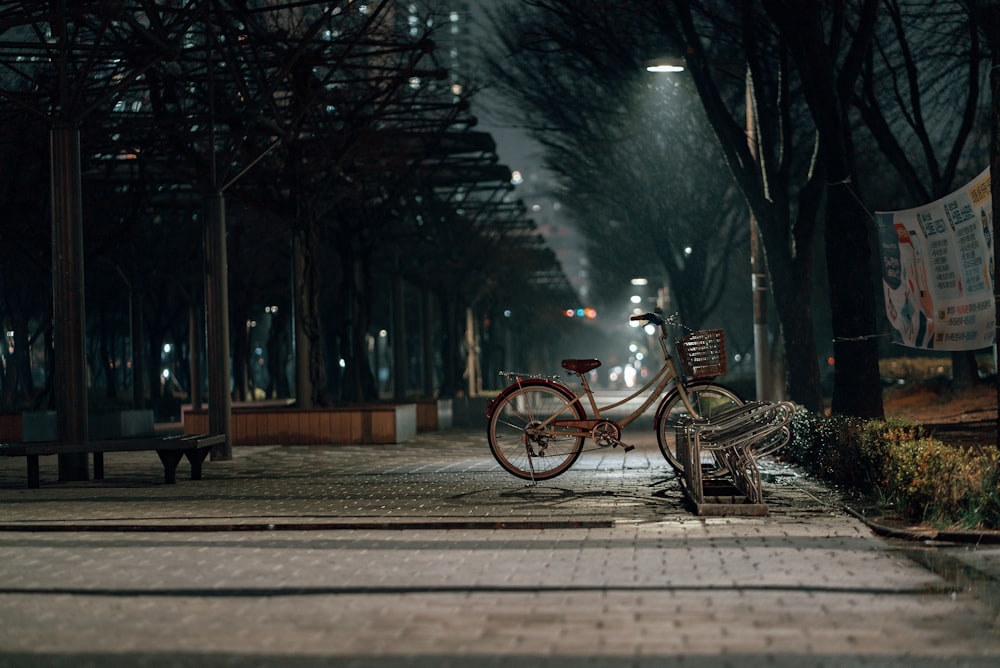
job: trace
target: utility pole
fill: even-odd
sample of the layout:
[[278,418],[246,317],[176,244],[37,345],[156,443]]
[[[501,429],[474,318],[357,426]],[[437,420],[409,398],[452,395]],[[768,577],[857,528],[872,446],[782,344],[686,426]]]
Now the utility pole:
[[[749,220],[751,245],[751,281],[753,305],[753,320],[756,391],[756,400],[770,400],[770,366],[770,354],[768,316],[768,301],[769,287],[765,254],[757,223],[751,211]],[[749,150],[752,158],[756,161],[757,155],[756,109],[754,103],[751,73],[748,65],[745,76],[746,131]]]

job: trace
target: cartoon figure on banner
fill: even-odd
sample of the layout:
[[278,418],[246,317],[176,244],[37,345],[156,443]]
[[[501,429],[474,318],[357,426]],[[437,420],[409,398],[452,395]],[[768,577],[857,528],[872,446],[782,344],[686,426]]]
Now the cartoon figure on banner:
[[923,348],[933,348],[933,303],[918,249],[914,244],[909,231],[901,223],[894,223],[895,234],[888,238],[883,234],[883,285],[887,316],[893,330],[893,340],[906,345]]

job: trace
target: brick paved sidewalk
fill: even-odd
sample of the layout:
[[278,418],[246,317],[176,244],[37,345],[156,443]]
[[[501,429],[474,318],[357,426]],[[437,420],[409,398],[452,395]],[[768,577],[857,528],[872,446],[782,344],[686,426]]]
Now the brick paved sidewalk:
[[[994,581],[976,575],[992,569],[998,552],[966,546],[932,547],[883,541],[841,509],[835,494],[781,466],[769,466],[764,494],[772,514],[759,518],[695,518],[683,505],[679,486],[650,438],[626,455],[616,450],[587,453],[570,473],[533,488],[501,471],[491,460],[483,433],[458,429],[420,436],[395,446],[238,448],[232,462],[206,462],[204,480],[163,485],[158,459],[151,452],[108,457],[104,482],[54,483],[55,462],[45,463],[42,489],[25,489],[23,466],[5,466],[0,472],[0,666],[482,666],[935,666],[994,666],[1000,663],[1000,637]],[[909,557],[914,550],[927,550],[958,570],[938,576]]]
[[[189,481],[186,461],[179,465],[176,485],[162,484],[162,470],[154,452],[107,454],[105,480],[59,484],[56,457],[41,458],[41,489],[26,489],[23,459],[4,460],[0,473],[0,500],[5,510],[1,523],[104,524],[129,523],[170,525],[179,529],[183,524],[332,524],[354,522],[406,523],[425,522],[541,522],[546,524],[636,522],[689,517],[678,482],[655,444],[655,436],[643,434],[632,439],[639,447],[626,455],[619,449],[599,449],[584,454],[567,474],[534,487],[500,469],[489,453],[485,433],[466,429],[453,429],[419,435],[407,443],[384,446],[256,446],[235,448],[233,461],[204,463],[204,481]],[[828,512],[837,508],[834,494],[781,466],[771,466],[766,491],[772,514]]]

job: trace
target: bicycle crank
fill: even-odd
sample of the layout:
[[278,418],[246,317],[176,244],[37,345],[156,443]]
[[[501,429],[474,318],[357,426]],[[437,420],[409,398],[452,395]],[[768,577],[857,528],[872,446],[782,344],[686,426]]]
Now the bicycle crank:
[[599,447],[616,447],[620,444],[623,448],[624,452],[629,452],[635,447],[624,443],[620,440],[621,432],[620,425],[610,420],[602,420],[593,427],[591,434],[594,441]]

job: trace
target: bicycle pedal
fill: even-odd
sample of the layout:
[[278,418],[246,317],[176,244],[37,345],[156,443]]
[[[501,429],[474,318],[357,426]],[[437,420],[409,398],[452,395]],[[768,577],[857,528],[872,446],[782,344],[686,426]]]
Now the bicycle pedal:
[[633,445],[626,444],[622,443],[623,452],[629,452],[635,449],[635,446]]

